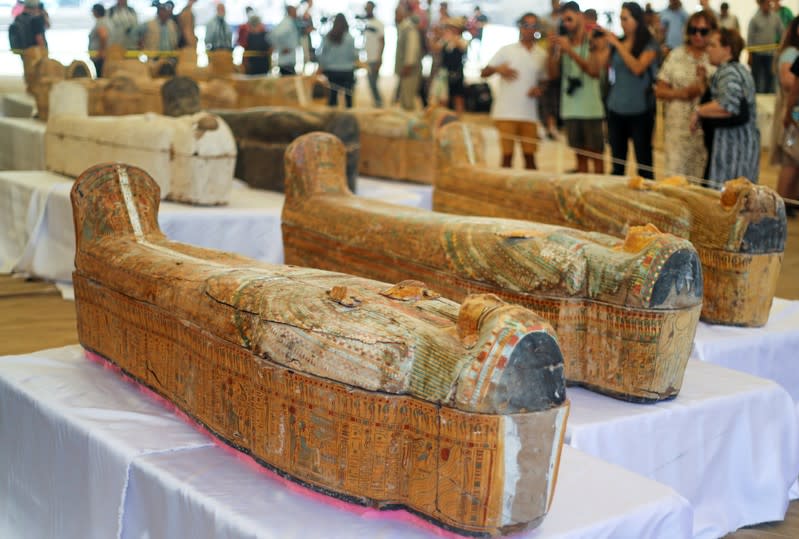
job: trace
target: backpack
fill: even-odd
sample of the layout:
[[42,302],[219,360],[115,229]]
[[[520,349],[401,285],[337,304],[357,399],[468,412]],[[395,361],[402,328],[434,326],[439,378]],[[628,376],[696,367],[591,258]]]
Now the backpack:
[[484,82],[471,84],[465,86],[465,107],[468,112],[490,112],[493,100],[492,93],[489,85]]
[[31,23],[32,17],[26,13],[22,13],[15,18],[13,22],[9,25],[8,30],[10,48],[14,51],[23,50],[35,44],[32,33]]

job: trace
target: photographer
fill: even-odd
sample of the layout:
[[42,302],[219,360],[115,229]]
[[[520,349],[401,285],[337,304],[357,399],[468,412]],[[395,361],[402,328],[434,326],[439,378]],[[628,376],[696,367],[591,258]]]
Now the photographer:
[[565,126],[569,146],[577,150],[576,159],[576,171],[585,173],[589,171],[589,159],[593,164],[594,173],[604,173],[604,139],[602,125],[604,114],[600,85],[601,61],[601,50],[605,40],[599,35],[590,35],[586,26],[584,18],[577,3],[571,0],[561,6],[561,20],[558,35],[550,34],[550,47],[549,70],[550,79],[561,78],[560,114]]
[[610,32],[604,32],[610,48],[603,51],[602,65],[609,65],[613,76],[607,102],[608,112],[608,136],[614,161],[612,175],[624,175],[628,149],[628,141],[632,138],[638,169],[638,175],[647,178],[653,178],[652,137],[654,129],[656,102],[654,91],[657,75],[657,55],[659,47],[646,25],[642,8],[636,2],[624,2],[622,6],[620,18],[624,35],[621,39]]
[[535,155],[539,116],[537,100],[542,94],[546,84],[546,53],[534,45],[539,27],[538,17],[531,13],[526,13],[518,20],[519,32],[519,42],[501,47],[481,72],[481,76],[485,78],[498,73],[501,78],[498,88],[498,97],[493,101],[491,116],[501,136],[502,158],[502,167],[511,168],[515,138],[525,138],[521,143],[526,169],[536,169]]

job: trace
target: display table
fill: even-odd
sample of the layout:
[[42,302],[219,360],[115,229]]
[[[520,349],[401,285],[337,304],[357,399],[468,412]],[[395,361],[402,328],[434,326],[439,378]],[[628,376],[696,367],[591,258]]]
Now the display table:
[[[47,171],[0,171],[0,273],[20,272],[55,281],[71,282],[75,246],[71,204],[68,198],[73,180]],[[160,203],[159,222],[162,230],[170,239],[198,246],[229,251],[264,262],[280,264],[284,261],[280,220],[284,196],[280,193],[249,188],[236,181],[229,205],[214,207],[193,206],[165,201]],[[430,208],[432,187],[414,184],[359,178],[359,195],[399,204]]]
[[[25,273],[49,280],[71,282],[75,246],[71,204],[69,194],[73,183],[70,179],[45,171],[30,172],[0,172],[0,271]],[[283,255],[280,221],[283,199],[282,194],[242,188],[233,189],[229,206],[201,207],[163,201],[160,206],[159,223],[163,232],[171,239],[204,247],[232,251],[264,262],[282,263]]]
[[1,95],[2,103],[2,115],[6,117],[29,118],[33,116],[36,106],[34,97],[25,93],[9,93]]
[[760,328],[753,328],[722,326],[699,323],[692,352],[692,358],[704,361],[772,380],[783,386],[797,404],[797,410],[799,414],[799,341],[799,302],[775,298],[767,324]]
[[[79,537],[84,538],[135,537],[249,538],[256,537],[396,537],[415,538],[439,536],[428,523],[403,511],[384,512],[335,501],[297,486],[253,464],[251,460],[214,444],[210,438],[182,421],[159,402],[102,365],[85,359],[81,348],[77,345],[25,355],[0,357],[0,508],[0,537]],[[669,488],[565,446],[551,511],[538,529],[515,537],[544,538],[615,537],[690,538],[692,512],[686,501]]]
[[694,536],[702,538],[719,537],[742,526],[763,522],[783,520],[788,504],[788,490],[799,473],[799,435],[794,404],[787,392],[776,383],[704,362],[690,360],[688,364],[681,393],[675,400],[645,405],[622,402],[579,388],[569,388],[567,394],[572,404],[566,436],[571,446],[671,487],[689,501],[694,509]]
[[0,117],[0,170],[45,170],[44,147],[44,138],[46,126],[43,122],[28,118],[18,118]]

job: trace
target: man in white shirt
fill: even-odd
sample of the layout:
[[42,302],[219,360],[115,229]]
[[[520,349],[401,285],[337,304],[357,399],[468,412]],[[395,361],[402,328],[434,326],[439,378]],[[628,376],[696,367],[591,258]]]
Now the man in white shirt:
[[368,67],[368,79],[375,106],[382,107],[382,98],[379,92],[377,84],[379,73],[382,63],[382,59],[385,43],[383,23],[376,18],[374,14],[374,10],[376,6],[374,2],[370,0],[365,4],[365,13],[363,34]]
[[493,101],[491,115],[501,137],[503,167],[511,167],[515,139],[520,137],[524,139],[521,143],[526,169],[537,169],[535,160],[536,142],[538,135],[538,106],[537,99],[541,96],[546,84],[547,72],[547,54],[535,45],[535,35],[539,28],[539,20],[535,14],[525,13],[518,21],[520,32],[519,42],[500,48],[481,73],[481,77],[488,77],[494,74],[499,74],[501,78],[498,89],[498,94]]

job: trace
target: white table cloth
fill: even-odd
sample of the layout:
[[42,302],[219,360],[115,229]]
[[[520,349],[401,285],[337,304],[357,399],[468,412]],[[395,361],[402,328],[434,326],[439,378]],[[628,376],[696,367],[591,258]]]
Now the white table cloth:
[[705,324],[700,322],[693,345],[692,358],[704,361],[772,380],[783,386],[793,399],[799,409],[799,302],[775,298],[772,306],[767,324],[760,328],[746,328]]
[[599,395],[580,388],[569,388],[567,394],[572,404],[566,436],[571,446],[671,487],[689,501],[694,509],[694,536],[702,538],[719,537],[744,525],[783,519],[788,503],[789,488],[799,473],[799,435],[793,401],[785,390],[774,382],[692,359],[688,364],[681,392],[674,400],[649,405],[628,403]]
[[[434,531],[428,523],[403,511],[382,512],[333,500],[286,482],[231,449],[218,447],[211,438],[185,423],[154,398],[103,365],[84,359],[82,348],[76,345],[24,355],[0,357],[0,508],[0,537],[110,538],[179,537],[205,538],[283,537],[434,537]],[[520,536],[535,538],[654,537],[673,538],[690,537],[692,512],[687,502],[669,488],[565,446],[555,496],[550,513],[539,528]]]
[[23,92],[18,93],[10,93],[1,95],[2,103],[2,114],[7,117],[30,118],[32,117],[36,108],[35,99],[30,95]]
[[[71,205],[69,196],[73,180],[47,171],[0,171],[0,273],[20,272],[55,281],[71,282],[75,247]],[[283,262],[281,215],[284,196],[280,193],[249,188],[237,181],[228,206],[204,207],[161,201],[158,224],[170,239],[199,246],[234,252],[263,262],[279,264]],[[396,203],[420,207],[431,202],[432,187],[371,179],[360,179],[359,194]]]
[[[230,449],[217,446],[209,437],[188,425],[137,386],[122,379],[117,372],[85,359],[78,345],[26,355],[0,357],[0,509],[0,537],[122,538],[183,537],[201,538],[308,537],[428,538],[438,536],[428,523],[403,511],[382,512],[350,504],[335,502],[280,479]],[[565,446],[552,508],[540,528],[514,537],[575,539],[605,537],[690,538],[692,513],[688,503],[669,488]]]
[[46,126],[43,122],[27,118],[16,118],[0,117],[0,170],[45,170],[44,147],[44,138]]

